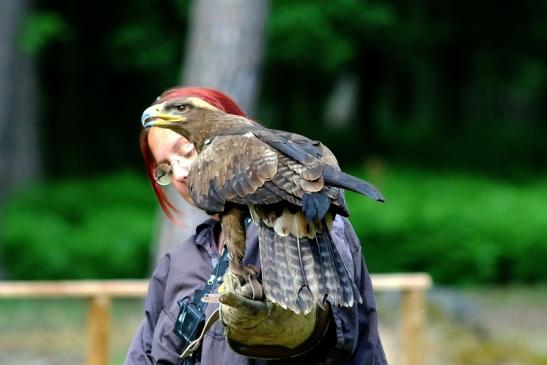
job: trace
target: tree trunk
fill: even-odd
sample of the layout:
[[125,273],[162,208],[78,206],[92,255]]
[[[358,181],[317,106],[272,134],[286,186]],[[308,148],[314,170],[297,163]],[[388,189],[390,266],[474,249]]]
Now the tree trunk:
[[343,73],[337,81],[328,99],[325,112],[326,118],[326,125],[334,129],[342,129],[348,127],[349,124],[355,112],[357,103],[358,87],[358,81],[356,75],[349,73]]
[[[263,47],[263,32],[269,6],[268,0],[195,0],[190,13],[191,19],[182,79],[182,85],[212,87],[218,89],[233,98],[248,115],[252,116],[256,109],[256,102],[259,80],[259,69]],[[185,227],[178,227],[171,223],[162,215],[162,221],[156,248],[156,258],[158,258],[171,247],[183,241],[195,232],[195,227],[207,218],[204,212],[186,203],[171,186],[168,190],[168,197],[182,211]]]
[[[6,195],[11,187],[23,183],[30,182],[39,175],[39,148],[37,132],[36,106],[37,102],[34,61],[31,57],[22,53],[17,42],[23,19],[28,8],[28,1],[22,0],[2,0],[0,4],[0,64],[0,126],[0,226],[3,225],[3,212]],[[0,240],[0,278],[5,276],[2,264],[2,243]]]

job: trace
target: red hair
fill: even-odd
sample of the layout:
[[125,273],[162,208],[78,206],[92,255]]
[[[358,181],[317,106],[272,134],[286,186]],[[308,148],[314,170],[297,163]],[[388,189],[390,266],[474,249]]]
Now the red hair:
[[[236,115],[245,116],[245,114],[233,100],[221,92],[215,89],[198,87],[175,87],[167,90],[158,97],[153,104],[157,104],[169,100],[180,97],[196,97],[225,112]],[[155,193],[161,208],[169,219],[174,221],[173,212],[177,212],[175,206],[169,201],[165,192],[154,178],[154,171],[156,164],[148,143],[148,135],[149,129],[146,128],[141,131],[140,138],[140,146],[144,161],[147,176]]]

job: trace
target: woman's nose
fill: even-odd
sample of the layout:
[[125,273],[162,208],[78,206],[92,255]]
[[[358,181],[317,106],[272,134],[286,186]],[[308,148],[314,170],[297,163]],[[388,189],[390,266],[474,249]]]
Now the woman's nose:
[[173,163],[172,166],[173,175],[173,179],[179,181],[184,181],[188,178],[189,168],[185,164],[179,163]]

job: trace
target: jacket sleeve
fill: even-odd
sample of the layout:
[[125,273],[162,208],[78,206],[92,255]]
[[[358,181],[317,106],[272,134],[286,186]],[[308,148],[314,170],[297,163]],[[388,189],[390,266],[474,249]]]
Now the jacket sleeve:
[[134,337],[130,346],[125,360],[124,365],[151,365],[156,363],[151,354],[154,333],[163,305],[166,281],[169,273],[169,256],[165,255],[159,262],[150,280],[147,296],[145,300],[145,316],[140,325]]
[[354,278],[355,283],[363,300],[360,304],[350,308],[332,307],[332,314],[336,329],[336,344],[329,354],[327,362],[349,364],[383,365],[387,363],[378,330],[378,319],[373,288],[369,274],[362,254],[360,242],[348,220],[343,218],[343,224],[338,224],[333,231],[333,238],[340,250],[346,266]]

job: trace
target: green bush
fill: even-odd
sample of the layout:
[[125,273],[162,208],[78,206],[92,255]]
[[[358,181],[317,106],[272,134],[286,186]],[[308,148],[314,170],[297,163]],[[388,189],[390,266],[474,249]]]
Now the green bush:
[[547,178],[538,178],[533,181],[514,183],[495,181],[477,175],[451,172],[439,174],[425,171],[415,171],[393,167],[393,169],[377,169],[376,173],[366,176],[360,171],[353,172],[380,187],[386,198],[386,204],[377,204],[354,193],[348,193],[347,197],[352,215],[351,220],[363,244],[363,253],[372,272],[411,271],[428,271],[437,282],[451,283],[483,282],[488,283],[525,282],[547,282],[547,266],[544,261],[547,256],[547,210],[544,205],[547,194]]
[[89,278],[120,278],[143,277],[148,273],[151,236],[156,214],[154,196],[145,178],[131,173],[121,173],[116,175],[96,178],[64,180],[31,187],[14,194],[8,199],[4,213],[4,221],[2,257],[6,268],[13,279],[66,279]]
[[[363,251],[371,272],[424,271],[430,272],[438,283],[468,283],[547,282],[547,210],[544,206],[547,195],[547,179],[541,178],[522,183],[496,181],[472,174],[417,171],[398,167],[384,168],[369,169],[370,174],[366,177],[361,169],[352,171],[379,186],[386,198],[386,204],[378,204],[355,193],[347,192],[352,222],[363,243]],[[10,197],[5,208],[2,255],[6,269],[14,279],[119,278],[142,277],[147,275],[150,252],[150,242],[157,211],[153,194],[144,177],[127,173],[99,178],[58,181],[26,189]]]

